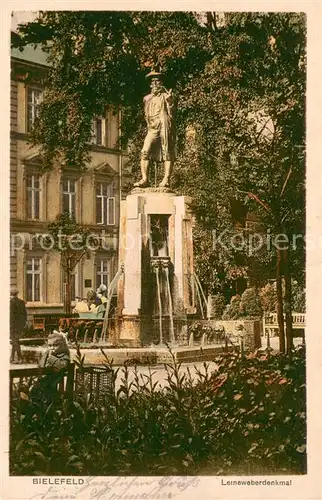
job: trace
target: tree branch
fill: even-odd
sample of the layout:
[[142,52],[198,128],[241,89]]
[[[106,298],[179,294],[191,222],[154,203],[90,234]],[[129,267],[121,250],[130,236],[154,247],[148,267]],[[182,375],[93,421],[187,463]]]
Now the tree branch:
[[237,191],[243,194],[247,194],[247,195],[249,198],[254,200],[264,208],[266,212],[268,212],[271,216],[273,213],[270,207],[255,194],[251,192],[244,191],[237,189]]
[[280,194],[280,198],[282,198],[283,195],[287,184],[292,172],[292,165],[289,170],[285,180]]

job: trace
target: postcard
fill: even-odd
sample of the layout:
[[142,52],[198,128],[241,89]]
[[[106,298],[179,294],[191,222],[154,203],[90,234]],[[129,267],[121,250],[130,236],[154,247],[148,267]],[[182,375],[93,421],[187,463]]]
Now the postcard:
[[1,276],[5,292],[2,309],[5,340],[3,369],[4,405],[2,415],[3,499],[140,500],[246,498],[320,498],[321,437],[319,385],[321,362],[318,301],[321,293],[321,170],[319,166],[319,127],[321,108],[320,6],[315,2],[177,2],[164,4],[143,2],[11,2],[2,9],[3,117],[1,218],[3,241]]

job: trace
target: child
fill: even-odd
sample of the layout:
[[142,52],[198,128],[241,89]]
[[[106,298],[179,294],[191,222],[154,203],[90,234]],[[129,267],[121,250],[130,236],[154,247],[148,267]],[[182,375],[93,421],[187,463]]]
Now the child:
[[52,367],[55,371],[59,371],[67,367],[70,362],[70,353],[65,335],[62,333],[55,331],[48,336],[48,348],[39,361],[39,366],[43,368],[46,367]]

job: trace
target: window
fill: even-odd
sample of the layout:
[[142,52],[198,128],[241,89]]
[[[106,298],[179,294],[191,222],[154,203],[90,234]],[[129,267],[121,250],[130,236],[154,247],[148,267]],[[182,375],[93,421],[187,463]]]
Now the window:
[[101,259],[103,260],[97,260],[96,267],[96,288],[97,288],[102,284],[106,285],[107,288],[109,284],[109,273],[108,269],[109,265],[109,261],[105,259]]
[[34,302],[39,302],[41,299],[41,286],[42,266],[42,262],[41,258],[37,257],[32,257],[27,259],[27,301]]
[[41,176],[38,174],[28,174],[27,177],[27,218],[31,219],[40,220],[40,204],[41,182]]
[[29,133],[31,130],[35,120],[38,116],[39,112],[39,105],[41,101],[43,92],[42,90],[33,88],[27,88],[27,132]]
[[76,181],[71,179],[64,179],[62,185],[62,204],[63,212],[68,212],[70,215],[75,217],[76,203]]
[[105,119],[101,117],[98,117],[93,119],[92,126],[92,138],[91,140],[92,144],[99,145],[105,145]]
[[96,184],[96,224],[115,225],[115,197],[111,196],[112,194],[112,185],[104,182],[100,182]]

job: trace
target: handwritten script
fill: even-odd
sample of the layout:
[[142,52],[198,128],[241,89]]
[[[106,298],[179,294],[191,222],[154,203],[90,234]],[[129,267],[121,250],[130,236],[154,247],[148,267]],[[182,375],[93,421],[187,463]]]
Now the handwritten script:
[[90,477],[84,478],[84,483],[73,487],[61,484],[48,487],[40,493],[32,495],[28,500],[169,500],[179,496],[182,493],[197,487],[200,481],[199,477],[179,477],[168,476],[159,478],[137,477],[132,477],[100,478]]

